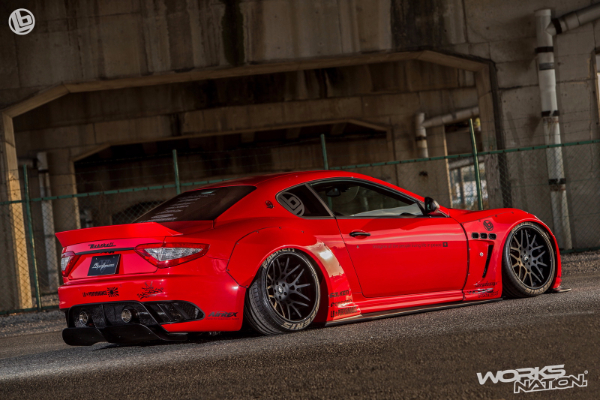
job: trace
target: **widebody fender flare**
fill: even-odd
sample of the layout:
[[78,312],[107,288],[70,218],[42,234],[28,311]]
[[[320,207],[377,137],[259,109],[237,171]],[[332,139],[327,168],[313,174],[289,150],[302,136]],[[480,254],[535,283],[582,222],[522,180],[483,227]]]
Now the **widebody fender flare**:
[[[247,288],[251,285],[258,271],[271,255],[280,249],[292,249],[305,253],[311,260],[322,278],[321,287],[322,300],[319,313],[316,322],[334,319],[338,316],[346,316],[359,313],[358,307],[353,303],[350,285],[343,268],[329,247],[317,238],[299,229],[281,226],[265,228],[253,231],[236,242],[230,259],[227,266],[227,271],[239,285]],[[336,312],[343,308],[353,311]],[[329,306],[329,299],[336,300]],[[335,312],[329,312],[331,307]]]
[[[479,219],[461,222],[468,237],[470,251],[469,260],[469,274],[464,289],[466,300],[478,299],[484,296],[500,296],[502,288],[502,274],[503,252],[508,235],[515,227],[522,223],[527,222],[539,225],[548,233],[554,247],[556,258],[556,269],[554,278],[551,288],[558,288],[561,283],[561,260],[557,242],[549,227],[533,215],[521,210],[513,209],[503,209],[501,213],[491,209],[489,215],[480,217]],[[477,255],[484,252],[488,245],[488,243],[494,244],[485,279],[481,276],[485,265]],[[471,232],[484,232],[497,234],[498,238],[497,243],[471,239]],[[487,230],[493,226],[492,231]]]

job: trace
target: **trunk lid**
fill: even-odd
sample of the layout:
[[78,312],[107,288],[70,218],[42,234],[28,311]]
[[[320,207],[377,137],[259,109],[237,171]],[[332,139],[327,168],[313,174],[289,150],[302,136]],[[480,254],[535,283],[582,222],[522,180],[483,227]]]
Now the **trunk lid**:
[[[194,221],[192,222],[178,222],[161,224],[153,222],[106,226],[82,229],[57,233],[56,236],[65,250],[76,254],[78,258],[69,274],[69,279],[100,278],[109,278],[116,275],[124,275],[156,272],[157,267],[148,262],[135,252],[135,247],[142,244],[164,243],[166,237],[172,237],[212,229],[213,221]],[[113,262],[117,262],[116,271],[108,275],[90,275],[92,262],[96,265],[105,263],[109,264]]]

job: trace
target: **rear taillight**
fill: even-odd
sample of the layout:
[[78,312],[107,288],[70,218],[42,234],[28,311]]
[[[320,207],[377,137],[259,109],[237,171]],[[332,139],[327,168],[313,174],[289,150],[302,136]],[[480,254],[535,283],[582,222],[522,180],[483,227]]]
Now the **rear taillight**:
[[80,256],[71,251],[65,251],[67,252],[63,252],[61,259],[61,270],[63,277],[67,277],[70,272]]
[[136,246],[135,251],[142,257],[152,264],[160,268],[166,268],[181,264],[203,256],[207,251],[209,246],[205,244],[181,243],[167,243],[163,244],[147,244]]

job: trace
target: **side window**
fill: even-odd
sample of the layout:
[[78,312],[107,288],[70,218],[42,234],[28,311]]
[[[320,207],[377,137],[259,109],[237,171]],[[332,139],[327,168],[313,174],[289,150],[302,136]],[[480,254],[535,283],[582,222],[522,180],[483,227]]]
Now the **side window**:
[[278,202],[292,214],[302,217],[331,217],[328,211],[310,189],[304,185],[301,185],[294,188],[283,191],[277,197]]
[[336,216],[370,216],[375,217],[422,216],[423,214],[419,204],[403,196],[369,184],[355,181],[335,181],[331,182],[323,182],[310,185],[330,208]]

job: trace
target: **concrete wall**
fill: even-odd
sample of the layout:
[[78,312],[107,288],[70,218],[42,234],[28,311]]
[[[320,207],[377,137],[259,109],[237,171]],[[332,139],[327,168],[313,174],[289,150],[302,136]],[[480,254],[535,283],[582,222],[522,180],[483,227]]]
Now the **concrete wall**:
[[[428,48],[491,60],[496,64],[498,89],[507,146],[538,142],[542,140],[538,119],[539,101],[535,63],[534,11],[543,7],[553,8],[558,15],[589,5],[589,0],[508,1],[446,0],[409,1],[405,0],[241,1],[90,1],[75,2],[8,2],[0,12],[0,19],[7,20],[12,5],[27,6],[36,16],[36,28],[30,35],[16,36],[5,26],[1,26],[0,89],[0,107],[12,104],[42,89],[64,82],[77,82],[182,72],[192,69],[217,68],[384,51],[405,51]],[[593,23],[556,37],[557,72],[565,140],[597,135],[596,124],[588,123],[597,119],[590,63],[599,32]]]

